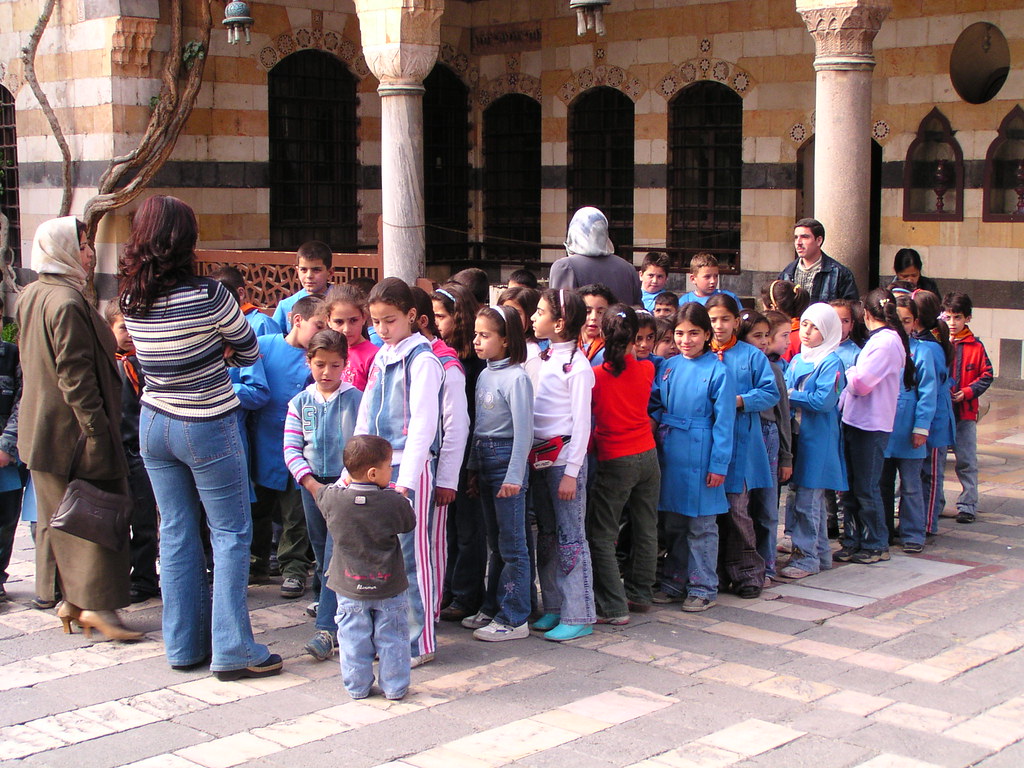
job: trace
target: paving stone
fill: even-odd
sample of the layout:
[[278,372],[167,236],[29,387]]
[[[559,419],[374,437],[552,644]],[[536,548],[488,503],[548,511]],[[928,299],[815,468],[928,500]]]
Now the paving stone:
[[252,729],[266,726],[281,719],[278,709],[272,701],[265,700],[244,700],[212,706],[190,713],[183,714],[174,718],[174,722],[202,731],[216,737],[223,737]]
[[851,766],[871,753],[861,747],[849,744],[837,738],[834,739],[819,735],[808,734],[766,752],[749,758],[738,764],[744,768],[776,768],[802,766]]
[[26,768],[45,765],[64,766],[73,765],[94,768],[109,768],[124,765],[129,754],[135,761],[166,755],[175,750],[207,741],[210,737],[203,732],[174,723],[157,722],[139,728],[123,731],[27,758],[23,764]]
[[845,740],[873,750],[901,755],[937,765],[952,768],[960,768],[971,765],[989,754],[990,750],[978,746],[937,734],[897,727],[884,723],[876,723],[848,736]]

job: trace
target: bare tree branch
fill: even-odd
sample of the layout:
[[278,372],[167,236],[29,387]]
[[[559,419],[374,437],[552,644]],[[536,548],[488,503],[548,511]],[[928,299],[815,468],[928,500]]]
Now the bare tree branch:
[[43,10],[30,36],[28,45],[22,51],[25,79],[29,84],[49,124],[60,149],[62,158],[63,193],[59,216],[66,216],[70,213],[72,190],[72,173],[70,149],[56,115],[38,81],[35,70],[35,57],[42,36],[50,20],[55,4],[55,0],[46,0]]

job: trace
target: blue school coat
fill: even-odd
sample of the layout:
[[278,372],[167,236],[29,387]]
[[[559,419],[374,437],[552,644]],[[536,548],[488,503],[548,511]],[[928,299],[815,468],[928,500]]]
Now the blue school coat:
[[930,430],[935,415],[937,399],[937,379],[934,367],[927,357],[929,351],[921,348],[924,343],[916,339],[910,339],[911,356],[914,362],[916,387],[908,389],[902,386],[902,378],[893,428],[884,454],[885,458],[926,458],[928,451],[925,443],[915,449],[911,443],[911,436],[914,429]]
[[734,388],[725,366],[714,353],[708,352],[698,358],[691,360],[681,355],[667,359],[656,376],[650,402],[650,414],[660,425],[658,432],[661,439],[662,486],[659,509],[692,517],[722,514],[729,509],[724,486],[709,488],[706,483],[707,473],[726,474],[732,457],[732,446],[736,413]]
[[[939,448],[943,449],[955,443],[956,428],[954,411],[951,396],[951,381],[950,370],[946,363],[945,355],[942,346],[925,332],[930,338],[914,338],[920,341],[922,365],[930,363],[936,378],[936,408],[926,444],[929,449]],[[915,358],[915,365],[919,364]]]
[[744,403],[743,409],[736,412],[732,462],[729,467],[725,487],[727,493],[741,493],[746,489],[774,487],[775,483],[761,429],[760,412],[774,407],[780,398],[774,375],[767,357],[760,350],[745,342],[740,341],[724,353],[724,362],[731,376],[735,394],[742,396]]
[[853,341],[849,337],[845,341],[841,342],[835,352],[839,357],[845,368],[849,368],[854,365],[861,348]]
[[282,333],[282,328],[273,318],[265,314],[258,309],[253,309],[244,315],[257,336],[275,333]]
[[310,373],[305,358],[305,350],[291,346],[280,333],[257,337],[270,397],[265,405],[256,412],[252,438],[253,460],[253,479],[255,483],[264,487],[277,490],[286,490],[291,477],[284,462],[282,450],[285,420],[289,401],[305,388]]
[[252,480],[253,474],[253,466],[249,428],[250,419],[254,419],[254,414],[269,401],[270,391],[262,361],[258,359],[253,366],[239,367],[229,367],[228,371],[234,391],[242,406],[235,412],[242,441],[248,475],[247,479],[250,489],[250,503],[255,502],[256,498]]
[[815,489],[847,490],[848,486],[838,404],[840,395],[846,385],[845,367],[837,353],[833,351],[815,368],[798,354],[792,359],[786,373],[786,381],[791,409],[801,423],[797,438],[798,446],[792,480],[796,486]]

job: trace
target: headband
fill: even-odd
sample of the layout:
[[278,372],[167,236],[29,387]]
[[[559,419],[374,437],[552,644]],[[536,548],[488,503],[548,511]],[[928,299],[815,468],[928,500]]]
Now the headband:
[[453,304],[457,304],[455,297],[451,293],[446,290],[442,288],[438,288],[435,292],[441,294],[449,299]]

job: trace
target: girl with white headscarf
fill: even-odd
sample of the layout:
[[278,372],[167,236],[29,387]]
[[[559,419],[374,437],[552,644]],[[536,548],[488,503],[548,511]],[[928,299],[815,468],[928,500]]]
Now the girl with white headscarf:
[[[117,551],[51,528],[48,524],[67,488],[69,474],[86,479],[105,490],[127,493],[127,465],[121,441],[121,380],[115,360],[116,345],[111,329],[82,294],[96,255],[86,239],[84,226],[72,216],[46,221],[37,229],[32,247],[32,265],[40,277],[21,292],[16,307],[24,385],[20,407],[18,452],[31,471],[37,499],[38,524],[36,535],[36,592],[43,601],[55,601],[58,590],[64,599],[57,611],[67,633],[76,622],[89,633],[95,628],[109,638],[121,640],[139,639],[142,634],[125,628],[114,610],[129,604],[129,551],[127,535]],[[75,451],[81,439],[81,455],[75,466]]]
[[805,310],[800,321],[801,351],[792,360],[786,374],[791,408],[799,428],[795,441],[793,481],[795,504],[792,528],[793,553],[788,564],[778,572],[783,578],[798,579],[831,568],[832,562],[827,529],[827,510],[824,503],[824,489],[847,490],[847,482],[838,407],[839,397],[846,384],[843,363],[835,352],[841,341],[841,322],[834,308],[824,303],[815,303]]

